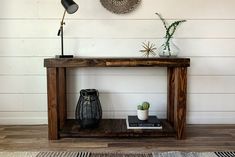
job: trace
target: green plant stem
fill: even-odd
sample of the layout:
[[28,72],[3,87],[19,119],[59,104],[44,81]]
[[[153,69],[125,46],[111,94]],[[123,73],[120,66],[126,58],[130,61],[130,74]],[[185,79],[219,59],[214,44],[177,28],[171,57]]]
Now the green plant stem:
[[[171,55],[170,44],[169,42],[170,40],[173,36],[176,30],[178,25],[181,23],[186,22],[186,20],[182,20],[173,22],[169,27],[168,27],[166,22],[164,18],[158,13],[156,13],[162,22],[166,30],[166,34],[164,38],[166,38],[166,42],[164,48],[164,49],[168,49],[170,57]],[[172,31],[170,34],[171,29]]]
[[[167,37],[166,43],[167,49],[168,47],[169,54],[171,57],[170,43],[169,42],[170,40],[173,36],[176,30],[178,25],[183,22],[187,21],[185,20],[180,20],[182,21],[177,21],[171,24],[166,31],[166,39]],[[170,30],[173,29],[173,30],[170,34]]]

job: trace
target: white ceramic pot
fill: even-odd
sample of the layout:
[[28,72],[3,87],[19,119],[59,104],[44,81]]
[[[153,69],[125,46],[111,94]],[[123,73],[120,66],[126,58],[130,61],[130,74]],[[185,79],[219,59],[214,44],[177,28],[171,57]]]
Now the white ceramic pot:
[[149,110],[137,110],[137,116],[139,120],[147,120],[149,115]]

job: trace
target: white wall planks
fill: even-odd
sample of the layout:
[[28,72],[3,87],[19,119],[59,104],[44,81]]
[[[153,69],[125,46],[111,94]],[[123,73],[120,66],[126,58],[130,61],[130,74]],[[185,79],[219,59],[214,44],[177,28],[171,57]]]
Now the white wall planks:
[[[165,31],[162,22],[159,20],[67,20],[64,32],[64,37],[93,38],[133,38],[161,38],[165,36]],[[0,38],[55,38],[57,34],[59,27],[60,21],[56,20],[19,20],[21,19],[13,20],[9,20],[1,19],[0,24],[4,29],[4,31],[0,31]],[[174,37],[179,38],[198,38],[202,39],[207,38],[234,38],[235,34],[235,30],[233,29],[235,26],[235,20],[188,20],[186,23],[182,24],[180,28],[179,27]]]
[[[100,100],[104,111],[111,111],[113,110],[117,111],[132,110],[136,108],[136,105],[140,103],[144,100],[151,102],[151,111],[155,111],[164,112],[166,111],[166,93],[124,93],[115,93],[109,92],[111,93],[100,93]],[[233,103],[235,100],[235,94],[222,94],[188,94],[188,111],[199,112],[235,112],[235,107]],[[10,93],[8,94],[0,94],[1,103],[5,105],[1,105],[1,112],[36,112],[34,111],[47,112],[47,106],[46,104],[47,100],[46,93],[40,94],[23,94],[19,93],[19,94]],[[79,93],[70,93],[68,96],[68,111],[73,112],[76,107],[79,96]],[[228,101],[227,104],[223,102]]]
[[9,112],[0,112],[0,119],[1,125],[20,125],[25,124],[29,125],[40,124],[47,124],[47,112],[39,112],[41,111],[34,112],[30,111],[32,112],[23,111],[25,112],[18,111],[16,112],[7,111]]
[[[191,57],[191,66],[188,71],[188,110],[187,115],[189,124],[234,124],[235,120],[235,87],[235,73],[234,68],[235,62],[235,19],[234,0],[215,1],[211,0],[143,0],[141,4],[134,12],[124,15],[116,15],[109,12],[101,6],[99,0],[74,0],[79,3],[80,8],[76,14],[66,15],[65,38],[65,53],[86,57],[141,57],[141,43],[149,41],[155,43],[157,47],[161,45],[164,34],[162,23],[154,13],[159,12],[169,20],[182,19],[187,19],[187,22],[181,25],[175,35],[175,41],[181,50],[179,56]],[[0,114],[0,124],[47,124],[46,70],[43,66],[43,59],[60,53],[60,38],[56,36],[63,10],[59,0],[2,0],[0,8],[0,44]],[[100,98],[103,106],[105,118],[122,118],[129,114],[135,114],[136,105],[144,101],[148,101],[152,103],[151,113],[157,113],[159,117],[166,117],[166,68],[82,68],[77,70],[71,69],[68,73],[68,103],[69,117],[74,117],[74,112],[80,88],[97,88],[101,93]]]
[[[142,57],[142,55],[139,51],[142,47],[142,42],[150,41],[156,45],[156,47],[160,46],[164,42],[160,39],[150,39],[146,38],[140,39],[102,39],[98,38],[94,39],[80,39],[76,38],[72,39],[65,38],[65,42],[64,46],[66,54],[72,54],[76,56],[87,56],[85,57],[93,56],[98,57],[111,56],[118,57],[122,56],[129,57]],[[0,53],[0,57],[52,57],[56,55],[61,53],[60,46],[60,38],[55,36],[55,39],[37,39],[39,38],[31,39],[0,39],[0,43],[5,43],[1,45]],[[193,57],[193,56],[200,57],[235,57],[235,53],[234,48],[235,39],[176,39],[175,42],[181,49],[180,56],[184,56]],[[117,47],[111,50],[110,47]]]
[[46,82],[46,77],[44,76],[35,76],[31,75],[27,76],[14,76],[2,75],[4,76],[0,76],[0,80],[1,84],[0,93],[2,94],[6,93],[10,93],[19,94],[19,93],[23,94],[32,93],[30,94],[40,93],[44,93],[48,92],[46,90],[47,85]]
[[[76,76],[72,76],[68,77],[68,85],[67,89],[69,93],[79,92],[83,88],[96,88],[100,90],[100,92],[106,92],[123,93],[121,92],[130,93],[166,93],[167,89],[166,76],[153,76],[149,75],[145,76],[129,75],[130,76],[125,75],[121,76],[122,75],[80,75]],[[217,93],[226,94],[235,94],[235,76],[189,76],[188,81],[188,93],[201,94],[213,94]],[[34,94],[41,93],[46,93],[46,76],[31,75],[27,76],[8,76],[2,75],[0,79],[1,84],[0,93],[20,93],[25,94],[30,93]],[[73,81],[75,83],[69,83]]]
[[[172,18],[179,19],[177,18],[194,19],[235,19],[235,14],[234,8],[235,2],[232,0],[226,0],[220,1],[208,0],[181,0],[177,1],[167,0],[143,0],[140,5],[136,11],[126,15],[116,15],[111,13],[104,9],[98,0],[75,0],[80,6],[79,10],[73,15],[66,16],[70,18],[87,19],[148,19],[157,18],[154,13],[159,12],[163,14],[167,18]],[[55,0],[4,0],[1,4],[1,11],[0,18],[61,18],[63,10],[59,0]]]
[[11,93],[7,94],[0,94],[1,106],[1,112],[38,112],[36,111],[45,112],[47,111],[47,98],[46,93],[42,94],[37,93],[37,94],[30,94],[14,93]]

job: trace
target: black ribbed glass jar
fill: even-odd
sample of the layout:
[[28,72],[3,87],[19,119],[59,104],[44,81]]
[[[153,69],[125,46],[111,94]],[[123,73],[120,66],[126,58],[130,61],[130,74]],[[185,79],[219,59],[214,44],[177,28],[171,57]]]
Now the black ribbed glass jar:
[[99,94],[98,90],[94,89],[82,89],[80,92],[80,96],[77,104],[75,116],[79,123],[82,129],[83,128],[93,128],[97,127],[99,123],[102,118],[102,110],[99,98]]

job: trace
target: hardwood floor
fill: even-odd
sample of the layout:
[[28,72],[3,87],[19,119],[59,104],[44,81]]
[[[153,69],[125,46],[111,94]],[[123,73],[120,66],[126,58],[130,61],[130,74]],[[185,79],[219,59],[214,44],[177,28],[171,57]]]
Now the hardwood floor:
[[39,126],[0,126],[0,151],[80,151],[103,152],[112,152],[116,151],[121,152],[141,152],[164,151],[174,151],[178,150],[183,151],[235,151],[235,125],[188,125],[186,133],[188,138],[185,140],[177,140],[174,138],[133,138],[129,139],[125,138],[71,138],[62,139],[57,141],[47,141],[47,125],[41,125]]

